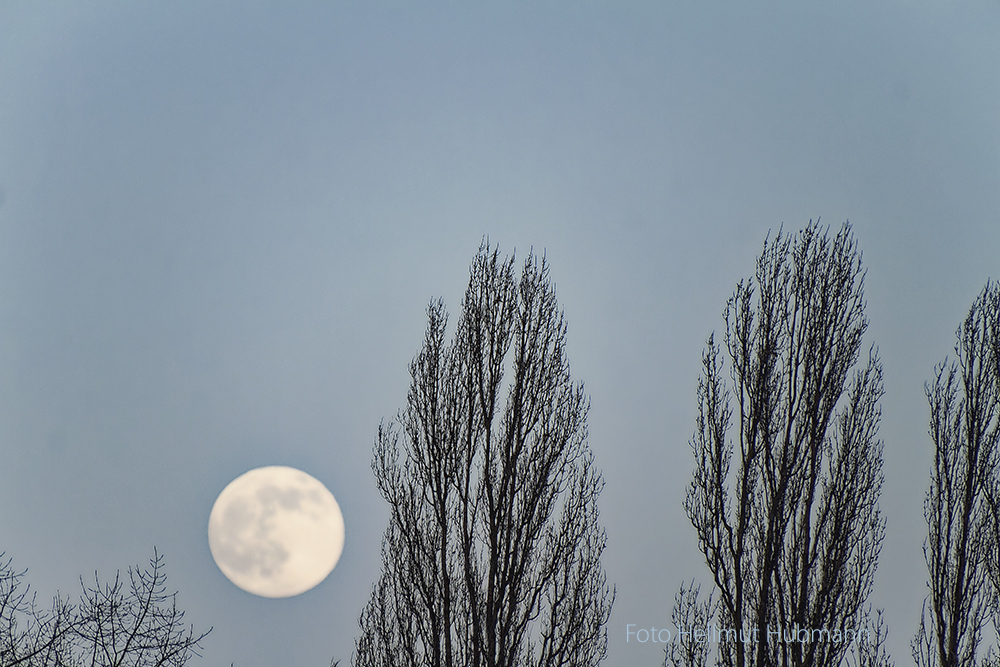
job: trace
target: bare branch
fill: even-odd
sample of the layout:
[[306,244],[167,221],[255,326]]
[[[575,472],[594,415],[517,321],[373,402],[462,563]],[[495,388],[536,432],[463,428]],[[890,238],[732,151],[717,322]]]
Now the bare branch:
[[193,627],[183,625],[184,612],[176,607],[176,593],[166,594],[162,555],[155,551],[147,569],[128,568],[128,588],[118,572],[112,582],[102,583],[96,575],[93,586],[85,584],[81,577],[82,593],[80,604],[75,607],[56,596],[51,611],[43,612],[35,607],[34,600],[20,584],[23,573],[12,570],[8,559],[0,568],[0,659],[0,667],[181,667],[197,651],[208,632],[196,634]]

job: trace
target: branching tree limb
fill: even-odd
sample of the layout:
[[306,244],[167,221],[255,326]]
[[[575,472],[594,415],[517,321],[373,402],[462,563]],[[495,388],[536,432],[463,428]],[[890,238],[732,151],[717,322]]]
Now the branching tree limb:
[[128,587],[118,572],[113,582],[102,584],[96,574],[93,587],[80,580],[83,589],[80,604],[74,607],[57,596],[50,611],[40,610],[21,581],[24,573],[13,570],[9,559],[0,568],[0,667],[180,667],[195,655],[208,632],[197,634],[193,627],[183,625],[184,612],[176,607],[176,593],[166,593],[162,556],[155,551],[148,568],[128,568]]
[[34,596],[23,582],[25,571],[18,571],[13,568],[11,559],[2,560],[4,555],[0,553],[0,667],[22,666],[26,667],[57,666],[72,664],[70,659],[73,635],[78,622],[73,607],[59,597],[54,598],[51,610],[45,610],[38,607]]

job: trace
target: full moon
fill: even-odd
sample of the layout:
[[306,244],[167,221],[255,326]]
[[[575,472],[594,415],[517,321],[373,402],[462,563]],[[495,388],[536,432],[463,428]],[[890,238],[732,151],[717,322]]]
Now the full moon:
[[334,497],[322,483],[306,473],[294,468],[282,466],[270,466],[254,469],[238,477],[225,487],[216,500],[209,518],[208,534],[210,550],[218,567],[231,582],[245,591],[268,598],[292,597],[311,589],[325,579],[335,566],[342,552],[344,541],[344,523],[340,509]]

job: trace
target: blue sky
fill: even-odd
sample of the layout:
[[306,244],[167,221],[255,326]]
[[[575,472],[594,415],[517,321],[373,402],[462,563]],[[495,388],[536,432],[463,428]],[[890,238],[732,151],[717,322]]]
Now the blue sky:
[[[708,580],[680,502],[692,467],[689,450],[701,351],[737,281],[749,275],[769,229],[798,230],[817,217],[836,228],[849,218],[865,257],[870,343],[878,344],[885,372],[882,435],[885,444],[887,533],[872,604],[885,607],[896,664],[906,664],[924,592],[922,503],[931,459],[923,384],[954,346],[954,331],[986,279],[1000,277],[1000,9],[996,2],[786,2],[474,3],[96,3],[7,2],[0,6],[0,543],[43,597],[76,590],[78,576],[144,562],[158,546],[181,604],[197,627],[216,626],[197,665],[326,665],[333,656],[349,659],[360,613],[378,573],[380,538],[388,515],[370,472],[371,447],[379,422],[402,409],[429,302],[440,295],[456,313],[472,259],[484,234],[506,251],[545,251],[568,323],[571,370],[591,394],[590,443],[607,482],[600,505],[609,540],[604,563],[618,594],[609,630],[609,667],[659,663],[660,647],[625,642],[625,624],[666,625],[676,586],[693,577]],[[294,465],[323,481],[342,505],[347,533],[344,555],[327,582],[288,601],[256,598],[231,586],[211,561],[205,530],[212,503],[225,484],[252,467]]]

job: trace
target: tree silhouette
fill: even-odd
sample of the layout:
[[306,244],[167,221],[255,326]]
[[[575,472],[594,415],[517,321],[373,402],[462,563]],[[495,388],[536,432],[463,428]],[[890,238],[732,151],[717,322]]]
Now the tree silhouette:
[[[1000,286],[987,284],[957,331],[956,361],[937,366],[933,383],[925,388],[930,407],[930,433],[935,452],[930,485],[923,509],[929,530],[924,552],[929,574],[929,593],[922,610],[919,629],[911,644],[914,660],[922,667],[951,667],[983,665],[979,652],[983,631],[997,602],[997,584],[991,585],[989,571],[995,572],[998,549],[996,491],[1000,460]],[[996,655],[984,659],[987,664],[999,664]]]
[[25,572],[14,569],[11,558],[2,561],[4,554],[0,554],[0,667],[10,667],[16,665],[28,667],[71,664],[69,658],[72,646],[70,638],[75,628],[74,608],[56,596],[51,611],[38,607],[29,587],[23,583]]
[[598,524],[597,500],[603,484],[586,443],[587,400],[582,385],[573,385],[565,352],[566,328],[544,260],[529,255],[519,279],[515,279],[513,257],[504,260],[485,243],[475,258],[454,339],[446,344],[447,315],[442,301],[430,303],[424,346],[409,367],[412,380],[406,408],[392,424],[380,426],[374,447],[373,468],[379,490],[390,506],[391,517],[383,542],[381,575],[361,616],[354,664],[359,666],[510,667],[517,665],[597,665],[606,654],[606,625],[614,597],[600,563],[606,537]]
[[56,595],[51,610],[40,609],[22,581],[24,573],[12,569],[10,558],[0,566],[0,667],[181,667],[197,652],[201,641],[210,631],[196,635],[193,626],[183,625],[184,612],[176,607],[176,593],[166,593],[162,555],[155,551],[147,568],[128,568],[128,584],[117,572],[113,582],[102,583],[96,573],[93,585],[85,584],[81,577],[82,595],[79,604],[75,606]]
[[[726,632],[710,639],[716,664],[739,667],[840,665],[845,659],[861,664],[882,664],[889,661],[882,649],[885,633],[880,614],[873,627],[867,603],[885,530],[878,503],[882,482],[882,446],[878,437],[883,372],[873,347],[864,365],[857,366],[866,326],[861,255],[847,222],[833,238],[816,221],[792,238],[781,233],[765,244],[753,278],[739,282],[723,313],[726,325],[723,347],[709,336],[697,391],[698,419],[691,445],[696,467],[683,504],[713,579],[714,591],[707,602],[697,601],[697,588],[682,587],[674,610],[675,622],[690,629],[711,622]],[[684,650],[683,642],[667,650],[664,663],[690,666],[707,664],[706,651]],[[729,392],[725,356],[734,389]]]

